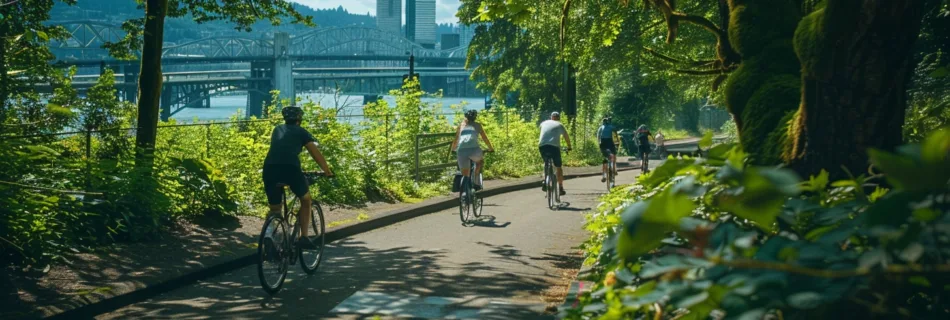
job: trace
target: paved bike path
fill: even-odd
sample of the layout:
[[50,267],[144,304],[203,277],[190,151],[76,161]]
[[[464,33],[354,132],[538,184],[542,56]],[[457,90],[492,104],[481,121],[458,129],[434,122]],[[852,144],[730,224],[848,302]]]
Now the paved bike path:
[[[545,304],[541,299],[542,291],[564,281],[562,273],[569,255],[578,253],[577,246],[588,237],[582,228],[583,212],[597,206],[596,199],[606,191],[598,176],[565,181],[569,195],[561,198],[570,205],[558,212],[547,209],[543,193],[538,189],[524,190],[486,198],[483,220],[473,226],[461,226],[456,208],[423,216],[339,241],[328,246],[325,259],[316,275],[307,278],[297,265],[292,268],[283,289],[272,298],[260,288],[256,266],[247,267],[96,317],[100,319],[136,318],[191,319],[218,318],[260,319],[277,317],[361,319],[379,315],[403,318],[439,319],[443,318],[518,319],[539,318]],[[635,170],[618,175],[618,183],[632,183],[635,179]]]

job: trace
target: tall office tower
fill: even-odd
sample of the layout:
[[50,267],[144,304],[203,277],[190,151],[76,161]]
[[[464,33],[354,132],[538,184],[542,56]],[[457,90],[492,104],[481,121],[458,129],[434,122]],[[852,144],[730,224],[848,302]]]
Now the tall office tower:
[[464,24],[459,24],[458,31],[460,38],[460,45],[463,47],[468,47],[474,37],[475,31],[477,24],[466,25]]
[[377,28],[384,31],[396,34],[401,34],[402,16],[402,0],[377,0],[377,14],[376,16]]
[[447,50],[457,48],[460,46],[460,39],[459,34],[455,33],[450,34],[442,34],[440,44],[441,42],[441,50]]
[[407,0],[406,5],[406,35],[408,39],[428,48],[433,48],[436,41],[436,0]]

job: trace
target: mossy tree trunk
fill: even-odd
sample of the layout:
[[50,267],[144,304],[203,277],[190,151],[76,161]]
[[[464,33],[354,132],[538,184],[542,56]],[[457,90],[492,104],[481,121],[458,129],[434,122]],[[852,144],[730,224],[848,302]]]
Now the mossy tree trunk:
[[760,164],[775,164],[781,162],[782,147],[786,138],[786,125],[799,106],[800,88],[800,64],[794,54],[792,39],[801,15],[797,0],[729,0],[729,11],[728,40],[741,57],[741,65],[726,79],[725,92],[727,108],[736,121],[741,146],[752,156],[754,162]]
[[161,59],[164,27],[164,23],[168,7],[168,0],[146,0],[145,5],[146,21],[145,21],[140,75],[138,86],[138,107],[136,143],[139,159],[145,158],[153,152],[156,140],[162,85],[162,63]]
[[802,65],[802,84],[801,104],[791,129],[784,160],[804,176],[825,169],[837,177],[846,177],[845,169],[856,175],[867,172],[868,166],[867,148],[892,149],[902,143],[902,129],[906,107],[906,88],[913,69],[912,59],[913,45],[919,33],[923,14],[927,6],[926,0],[893,0],[885,1],[829,0],[824,8],[811,13],[801,21],[795,35],[795,47]]

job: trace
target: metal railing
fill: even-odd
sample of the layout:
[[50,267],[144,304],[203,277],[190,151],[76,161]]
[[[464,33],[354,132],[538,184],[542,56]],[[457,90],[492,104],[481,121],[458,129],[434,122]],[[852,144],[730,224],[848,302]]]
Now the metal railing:
[[420,134],[415,136],[415,148],[414,152],[415,158],[415,166],[414,173],[415,181],[418,182],[421,180],[421,174],[424,172],[439,170],[456,166],[456,162],[448,162],[422,166],[420,158],[421,153],[432,150],[448,147],[454,142],[452,141],[440,142],[424,146],[420,145],[423,140],[429,140],[439,138],[455,138],[455,133],[436,133],[434,134]]
[[[443,157],[427,155],[441,148],[448,148],[455,133],[422,133],[415,137],[414,145],[408,150],[395,150],[392,135],[396,123],[402,119],[398,113],[371,115],[359,113],[336,115],[335,120],[349,126],[349,138],[361,141],[368,122],[383,122],[386,142],[377,152],[381,153],[379,159],[387,168],[396,163],[404,163],[403,172],[413,175],[416,181],[420,181],[424,173],[454,167],[456,162],[424,163],[435,158],[443,159]],[[86,179],[80,188],[89,193],[92,178],[88,176],[91,167],[101,160],[109,160],[98,155],[102,147],[95,138],[99,135],[123,135],[132,142],[138,127],[117,127],[92,130],[81,130],[69,129],[59,132],[46,132],[26,133],[15,135],[0,135],[0,141],[7,142],[17,140],[21,140],[37,144],[58,144],[69,145],[74,151],[71,159],[63,158],[62,161],[79,161],[85,163]],[[189,135],[193,137],[198,134],[204,137],[187,141],[187,145],[169,145],[154,151],[179,153],[185,148],[191,156],[208,157],[216,151],[213,137],[216,127],[225,126],[243,127],[249,124],[274,121],[272,118],[258,120],[218,121],[187,123],[163,124],[158,126],[158,132],[199,127],[203,129],[199,131],[173,132],[172,136]],[[514,110],[489,110],[482,113],[493,113],[507,136],[509,115],[518,112]],[[454,122],[453,118],[461,115],[454,112],[445,112],[430,115],[446,117],[450,124]],[[46,186],[29,187],[38,190],[43,190]]]

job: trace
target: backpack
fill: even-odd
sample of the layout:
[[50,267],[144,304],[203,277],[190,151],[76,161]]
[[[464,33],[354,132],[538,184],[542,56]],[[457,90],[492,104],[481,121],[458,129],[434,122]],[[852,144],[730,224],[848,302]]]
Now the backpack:
[[649,131],[638,131],[637,136],[638,144],[641,146],[645,146],[649,144],[649,138],[650,134]]

